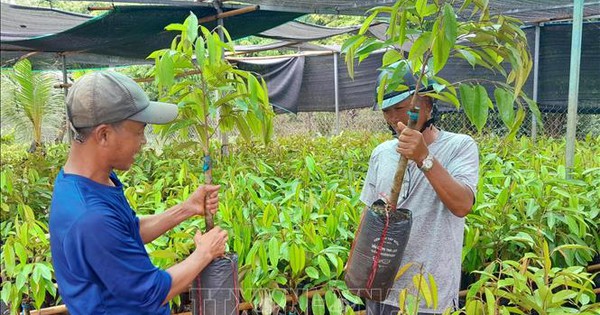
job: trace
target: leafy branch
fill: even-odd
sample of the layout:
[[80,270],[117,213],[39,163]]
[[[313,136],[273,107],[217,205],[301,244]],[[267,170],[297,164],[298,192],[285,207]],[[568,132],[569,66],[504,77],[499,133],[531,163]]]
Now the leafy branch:
[[[410,72],[417,81],[416,86],[433,85],[434,91],[426,95],[451,104],[458,108],[462,107],[470,120],[480,132],[486,124],[489,109],[493,109],[493,103],[485,88],[481,85],[482,81],[495,87],[494,96],[503,121],[510,131],[510,136],[514,135],[522,123],[525,106],[541,121],[537,104],[527,97],[522,90],[531,70],[533,63],[529,52],[525,34],[520,28],[522,23],[516,19],[501,15],[490,16],[488,2],[484,0],[449,1],[431,0],[399,0],[391,7],[376,7],[368,11],[368,16],[358,33],[347,40],[342,47],[350,75],[353,76],[356,58],[360,62],[377,51],[386,50],[383,56],[381,69],[385,73],[378,88],[377,98],[380,104],[385,93],[406,90],[403,77]],[[496,81],[484,79],[474,79],[451,82],[439,74],[447,64],[450,56],[466,60],[472,67],[481,66],[504,77],[504,81]],[[376,20],[382,20],[389,23],[385,40],[370,38],[366,34],[369,25]],[[412,43],[410,51],[405,51],[401,48],[408,42]],[[408,69],[396,66],[402,60],[409,65]],[[458,19],[457,16],[468,16],[464,19]]]

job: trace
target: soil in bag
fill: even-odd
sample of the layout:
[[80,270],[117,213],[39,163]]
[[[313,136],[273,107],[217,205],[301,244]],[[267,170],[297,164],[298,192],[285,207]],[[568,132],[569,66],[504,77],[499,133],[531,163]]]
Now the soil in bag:
[[377,301],[385,300],[393,284],[401,263],[404,250],[409,238],[412,221],[411,211],[407,209],[399,209],[385,213],[385,204],[382,200],[378,200],[370,207],[364,213],[351,250],[345,277],[345,282],[352,293],[361,297]]
[[238,256],[234,253],[228,253],[223,257],[216,259],[203,270],[200,276],[195,279],[196,283],[194,290],[191,295],[193,299],[192,303],[194,315],[238,315],[239,299],[238,268]]

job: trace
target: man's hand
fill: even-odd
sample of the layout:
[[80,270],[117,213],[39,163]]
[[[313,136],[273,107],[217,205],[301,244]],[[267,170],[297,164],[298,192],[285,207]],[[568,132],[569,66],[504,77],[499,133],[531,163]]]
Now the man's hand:
[[225,252],[225,246],[228,239],[228,235],[227,231],[223,230],[220,227],[216,226],[205,234],[201,234],[199,230],[194,237],[194,241],[196,245],[196,249],[205,255],[212,257],[212,259],[223,256]]
[[171,288],[164,301],[163,305],[167,304],[171,299],[183,292],[187,292],[191,283],[200,272],[216,258],[223,256],[225,252],[225,248],[228,237],[226,232],[219,227],[215,227],[205,234],[202,234],[198,231],[194,237],[194,241],[197,249],[183,261],[171,267],[167,270],[171,277]]
[[182,207],[191,215],[189,216],[198,215],[205,215],[208,211],[213,214],[217,212],[218,206],[218,191],[221,185],[201,185],[186,201],[182,203]]
[[417,166],[421,167],[422,161],[426,158],[429,153],[426,143],[423,136],[419,131],[408,128],[402,122],[398,122],[397,126],[399,134],[398,138],[399,142],[396,151],[408,159],[416,162]]

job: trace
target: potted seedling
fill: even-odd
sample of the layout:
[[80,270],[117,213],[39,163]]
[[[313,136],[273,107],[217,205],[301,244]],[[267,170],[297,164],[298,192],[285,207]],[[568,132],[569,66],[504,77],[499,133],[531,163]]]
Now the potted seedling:
[[[206,184],[212,184],[212,162],[210,150],[210,141],[218,130],[224,132],[236,129],[242,138],[249,139],[257,138],[266,143],[271,137],[273,112],[269,102],[265,80],[259,81],[253,74],[237,69],[224,58],[224,51],[233,51],[230,37],[226,30],[222,29],[227,41],[223,41],[216,32],[199,25],[197,18],[192,12],[183,24],[175,23],[167,26],[166,30],[179,32],[173,40],[170,48],[155,51],[148,57],[155,59],[156,65],[154,70],[160,93],[164,95],[164,99],[178,104],[180,111],[180,119],[160,130],[164,134],[177,134],[199,148],[203,154],[202,164]],[[193,314],[234,314],[237,310],[239,293],[237,265],[237,254],[229,253],[224,257],[213,261],[193,283],[192,290]],[[206,232],[214,227],[212,215],[208,212],[205,216]]]

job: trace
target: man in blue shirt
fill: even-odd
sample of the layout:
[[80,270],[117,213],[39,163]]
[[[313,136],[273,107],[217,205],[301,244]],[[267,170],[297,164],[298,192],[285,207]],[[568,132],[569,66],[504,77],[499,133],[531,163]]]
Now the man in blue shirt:
[[82,77],[72,86],[67,97],[67,110],[70,127],[74,134],[68,160],[56,178],[50,213],[50,238],[53,261],[60,294],[71,314],[169,314],[168,300],[186,290],[195,277],[215,258],[224,254],[228,233],[217,227],[203,235],[197,233],[194,237],[196,248],[186,259],[166,270],[161,270],[152,264],[144,246],[188,218],[217,210],[219,186],[205,185],[200,187],[184,202],[160,214],[138,218],[124,196],[123,187],[113,170],[128,170],[133,163],[135,155],[146,142],[144,131],[146,124],[166,124],[177,117],[177,107],[172,104],[150,102],[143,90],[130,78],[115,72],[95,72]]

